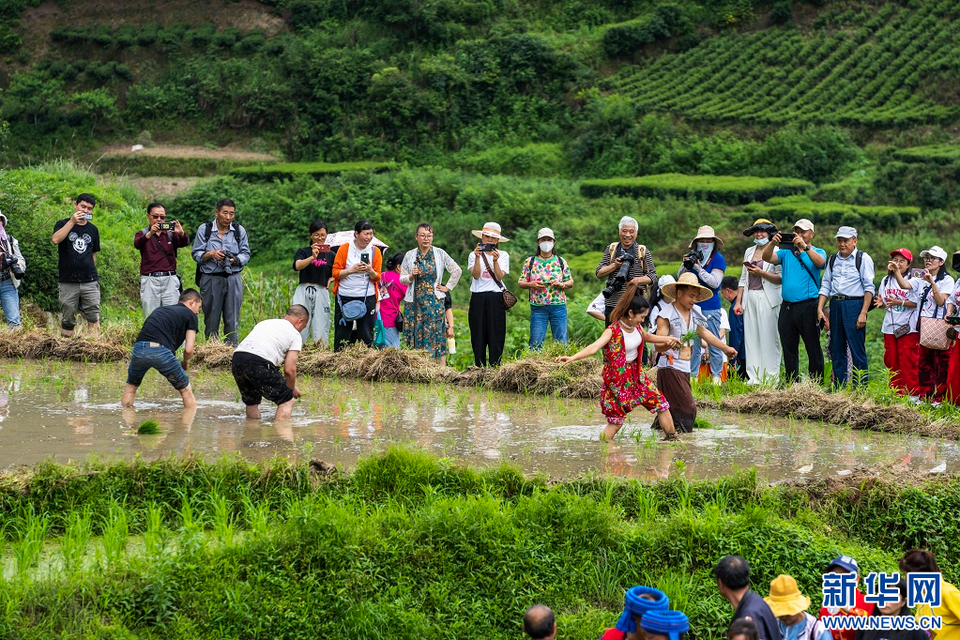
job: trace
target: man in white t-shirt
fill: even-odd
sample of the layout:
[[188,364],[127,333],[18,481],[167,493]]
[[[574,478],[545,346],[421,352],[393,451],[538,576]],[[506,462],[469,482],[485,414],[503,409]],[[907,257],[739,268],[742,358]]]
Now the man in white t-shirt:
[[[260,419],[259,405],[263,396],[277,404],[275,420],[290,420],[294,398],[300,398],[300,393],[296,386],[296,363],[302,347],[301,332],[309,321],[309,312],[303,305],[293,305],[286,310],[285,318],[264,320],[257,324],[235,350],[232,361],[232,372],[239,389],[248,419]],[[283,366],[282,374],[279,368],[282,362]]]

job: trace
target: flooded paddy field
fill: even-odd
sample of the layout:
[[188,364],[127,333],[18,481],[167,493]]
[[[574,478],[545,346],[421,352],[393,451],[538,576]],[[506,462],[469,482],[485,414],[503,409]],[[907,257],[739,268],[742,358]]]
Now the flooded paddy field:
[[[510,462],[530,473],[541,472],[558,479],[593,473],[656,479],[680,471],[688,478],[714,478],[755,466],[759,476],[770,481],[823,476],[840,477],[862,466],[901,465],[917,471],[960,472],[960,448],[955,441],[853,430],[846,427],[755,415],[701,411],[710,426],[666,444],[649,428],[650,415],[643,411],[633,413],[615,444],[597,442],[603,420],[596,401],[498,393],[453,385],[418,385],[312,378],[298,384],[303,394],[290,422],[247,421],[230,374],[203,370],[190,372],[199,407],[190,413],[182,409],[178,394],[154,372],[147,375],[133,410],[118,406],[126,371],[125,364],[84,364],[55,361],[0,362],[0,469],[45,461],[81,461],[92,455],[102,459],[157,458],[194,453],[209,458],[236,453],[251,462],[279,456],[293,460],[316,459],[350,468],[359,457],[380,451],[394,444],[408,444],[476,466]],[[136,428],[147,419],[160,423],[160,434],[136,435]],[[264,416],[272,416],[273,406],[261,406]]]

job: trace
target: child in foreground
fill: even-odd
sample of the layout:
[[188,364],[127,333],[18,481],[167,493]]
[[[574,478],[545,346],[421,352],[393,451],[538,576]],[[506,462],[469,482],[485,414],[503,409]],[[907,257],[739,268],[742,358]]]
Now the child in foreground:
[[681,343],[676,337],[654,335],[643,328],[650,309],[648,300],[639,294],[637,285],[629,285],[611,315],[611,324],[601,335],[599,339],[572,356],[561,356],[556,360],[563,364],[583,359],[603,350],[603,390],[601,396],[601,410],[609,423],[600,436],[607,441],[612,440],[623,424],[626,414],[639,405],[659,415],[659,423],[668,438],[676,437],[669,404],[653,383],[642,371],[639,358],[645,340],[652,344],[660,344],[676,347]]

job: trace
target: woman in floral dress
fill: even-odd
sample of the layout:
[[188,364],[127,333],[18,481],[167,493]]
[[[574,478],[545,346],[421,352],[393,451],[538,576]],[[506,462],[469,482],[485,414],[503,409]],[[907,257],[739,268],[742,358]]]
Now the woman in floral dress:
[[674,437],[674,429],[669,404],[653,383],[644,373],[640,365],[639,355],[642,351],[644,339],[652,344],[679,346],[679,340],[670,336],[657,336],[646,331],[643,327],[649,311],[649,301],[638,293],[637,285],[630,284],[611,314],[611,323],[598,340],[572,356],[561,356],[556,360],[564,364],[588,357],[603,349],[603,390],[601,394],[601,410],[609,423],[600,437],[611,441],[623,424],[626,414],[641,405],[658,415],[659,423],[667,437]]

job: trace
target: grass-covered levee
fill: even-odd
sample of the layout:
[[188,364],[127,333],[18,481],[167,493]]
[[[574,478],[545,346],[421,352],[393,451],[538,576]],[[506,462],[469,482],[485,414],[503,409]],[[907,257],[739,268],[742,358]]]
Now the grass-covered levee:
[[233,458],[210,463],[194,459],[60,466],[50,463],[0,476],[3,575],[0,587],[0,636],[7,638],[518,638],[523,609],[539,601],[556,610],[562,637],[592,639],[617,620],[625,589],[635,584],[656,585],[691,617],[693,639],[720,638],[732,612],[716,591],[710,569],[723,554],[739,553],[753,565],[755,590],[765,595],[770,580],[780,573],[795,575],[803,591],[819,603],[821,571],[840,552],[856,557],[864,571],[894,571],[899,554],[915,545],[932,549],[953,582],[960,553],[960,479],[951,476],[923,482],[896,474],[770,487],[748,472],[716,481],[688,482],[681,475],[654,483],[593,477],[558,484],[525,476],[507,466],[475,471],[417,451],[394,449],[362,461],[347,475],[321,463],[275,461],[255,466]]

